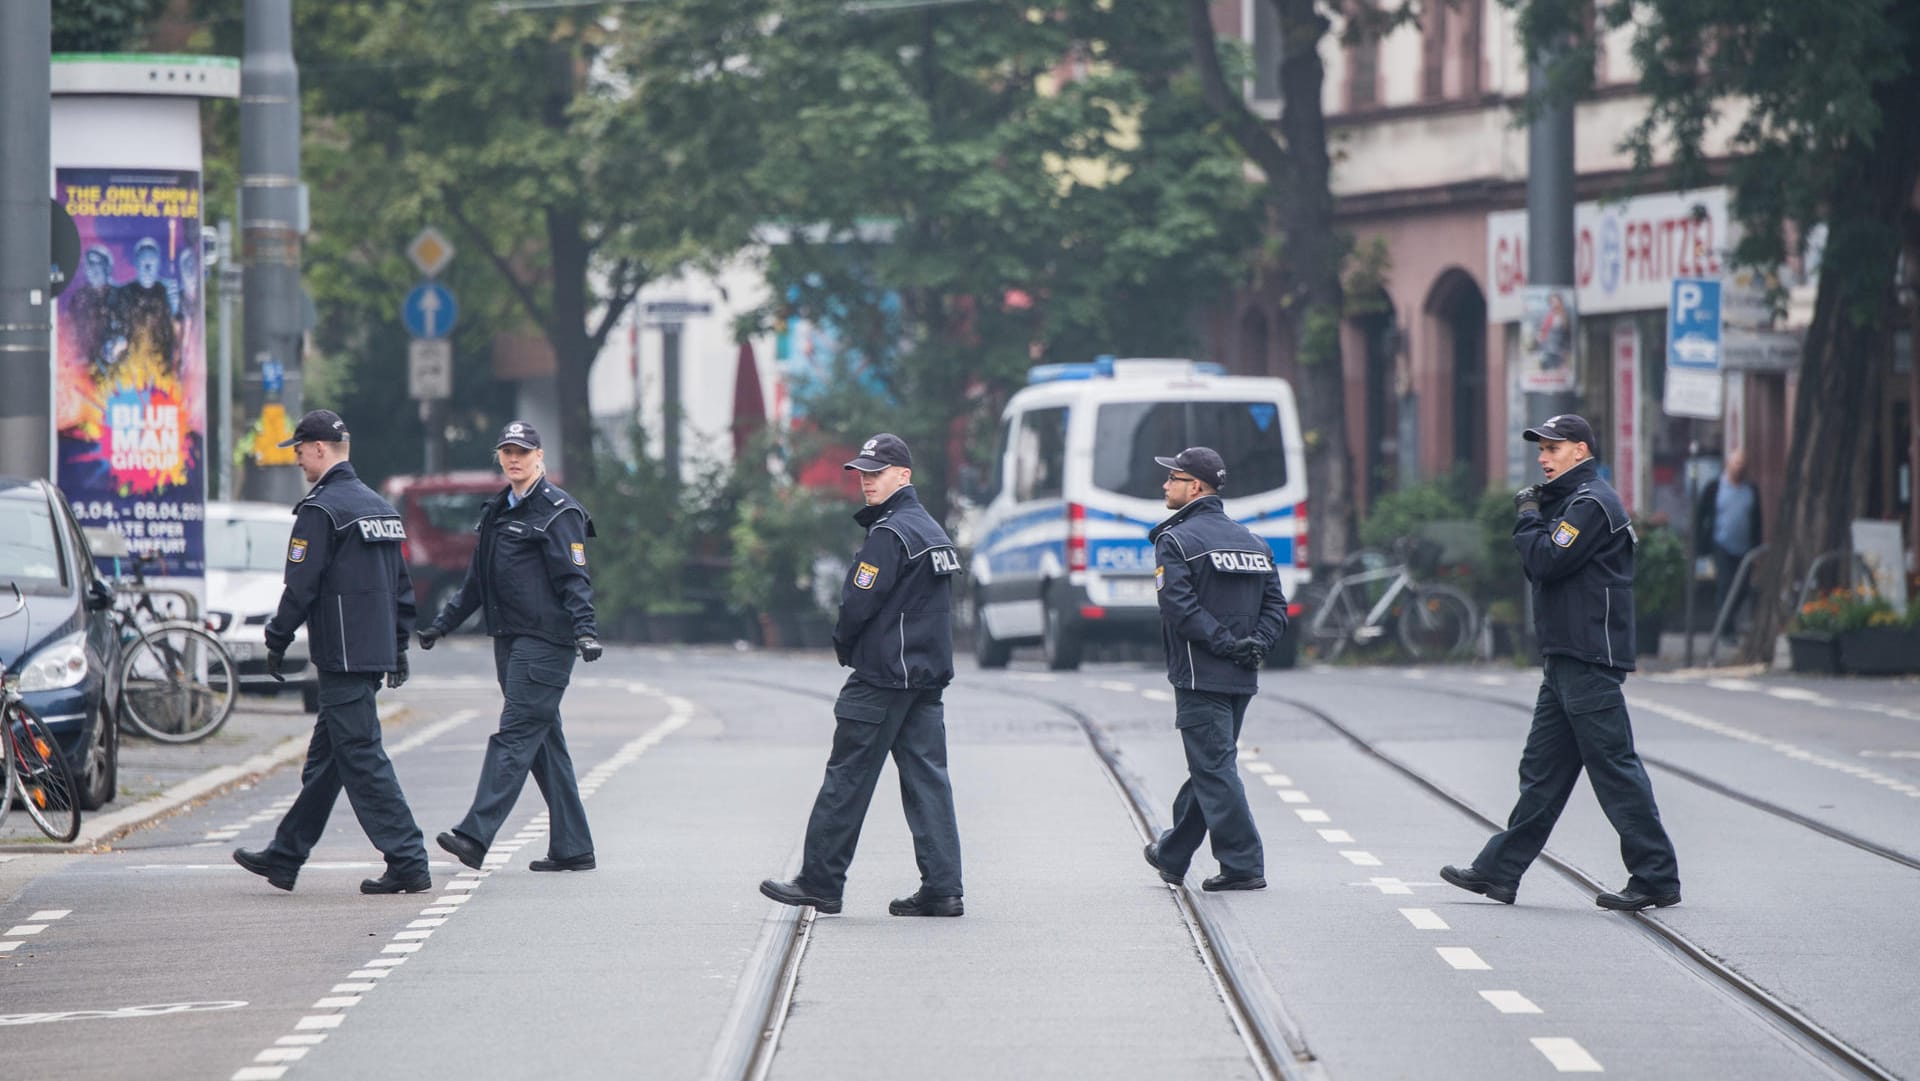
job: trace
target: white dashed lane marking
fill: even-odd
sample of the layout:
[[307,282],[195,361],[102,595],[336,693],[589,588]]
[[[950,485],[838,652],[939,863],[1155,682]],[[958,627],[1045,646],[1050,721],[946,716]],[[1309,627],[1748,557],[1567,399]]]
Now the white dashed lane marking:
[[1261,777],[1263,782],[1271,787],[1282,789],[1290,788],[1293,783],[1289,776],[1276,773],[1267,773]]
[[1503,1014],[1542,1014],[1542,1010],[1518,991],[1510,990],[1483,990],[1478,992],[1481,997]]
[[1563,1037],[1536,1037],[1529,1040],[1559,1072],[1604,1072],[1604,1068],[1574,1039]]
[[1312,802],[1310,798],[1305,792],[1291,789],[1280,789],[1277,794],[1283,802],[1291,804],[1299,804]]
[[1490,966],[1470,947],[1435,947],[1436,952],[1451,968],[1464,971],[1471,970],[1475,971],[1490,970]]
[[1323,840],[1329,843],[1353,843],[1353,839],[1348,831],[1339,829],[1319,829],[1318,834]]
[[1355,866],[1372,867],[1377,867],[1382,865],[1381,861],[1369,852],[1358,850],[1342,850],[1339,854]]
[[1402,908],[1398,910],[1416,930],[1450,930],[1449,925],[1432,910],[1423,908]]
[[1317,809],[1303,808],[1295,812],[1302,822],[1311,823],[1326,823],[1331,821],[1330,817],[1326,811]]

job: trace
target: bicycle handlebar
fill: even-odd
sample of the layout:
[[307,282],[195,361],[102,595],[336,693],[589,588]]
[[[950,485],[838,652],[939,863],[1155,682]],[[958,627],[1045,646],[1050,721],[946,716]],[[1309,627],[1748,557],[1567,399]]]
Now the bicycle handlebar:
[[4,613],[0,613],[0,619],[8,618],[22,611],[26,606],[24,596],[16,583],[10,581],[8,585],[14,596],[15,602],[13,607]]

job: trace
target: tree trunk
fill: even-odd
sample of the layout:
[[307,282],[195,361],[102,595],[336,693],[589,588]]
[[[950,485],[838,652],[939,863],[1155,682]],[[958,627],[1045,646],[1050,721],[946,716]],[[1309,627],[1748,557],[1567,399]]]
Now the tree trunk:
[[1867,451],[1875,402],[1885,378],[1889,329],[1896,312],[1892,287],[1899,254],[1899,240],[1909,229],[1916,178],[1920,178],[1920,130],[1910,106],[1920,94],[1920,72],[1886,84],[1876,96],[1884,125],[1872,145],[1855,145],[1837,174],[1828,205],[1833,208],[1813,320],[1808,330],[1800,370],[1785,484],[1777,525],[1769,529],[1770,545],[1757,570],[1753,631],[1742,656],[1749,661],[1770,661],[1776,639],[1791,619],[1796,587],[1819,554],[1849,546],[1849,522],[1862,507],[1858,465]]
[[1347,554],[1356,533],[1351,459],[1348,445],[1340,332],[1344,309],[1344,291],[1341,275],[1346,246],[1335,225],[1325,118],[1322,109],[1324,70],[1317,48],[1330,27],[1313,0],[1274,0],[1283,46],[1279,82],[1283,100],[1279,131],[1293,172],[1275,201],[1284,240],[1284,256],[1295,318],[1291,320],[1297,357],[1307,385],[1302,398],[1310,499],[1311,554],[1318,565],[1336,562]]
[[552,301],[545,333],[555,353],[557,395],[565,473],[569,484],[582,485],[593,481],[596,470],[593,427],[588,392],[588,371],[593,359],[587,326],[587,281],[590,253],[578,214],[570,209],[549,208],[546,215],[552,278]]

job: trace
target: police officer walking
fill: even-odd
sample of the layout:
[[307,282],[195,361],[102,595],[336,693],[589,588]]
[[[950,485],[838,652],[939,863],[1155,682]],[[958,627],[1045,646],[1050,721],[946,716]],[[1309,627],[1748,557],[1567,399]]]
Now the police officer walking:
[[1173,800],[1173,825],[1145,847],[1145,860],[1170,884],[1182,883],[1193,854],[1207,836],[1222,871],[1202,882],[1204,891],[1265,889],[1263,848],[1237,769],[1237,744],[1247,708],[1258,687],[1257,669],[1287,628],[1286,603],[1268,545],[1225,513],[1220,495],[1227,473],[1222,456],[1208,447],[1193,447],[1154,461],[1171,471],[1163,485],[1166,507],[1177,511],[1150,532],[1156,556],[1155,585],[1162,619],[1169,680],[1175,688],[1176,723],[1183,742],[1190,775]]
[[547,804],[550,824],[548,857],[530,862],[533,871],[581,871],[595,868],[595,853],[558,709],[576,657],[591,663],[603,655],[597,633],[585,541],[596,534],[587,512],[567,493],[546,479],[541,437],[531,425],[517,420],[504,427],[495,452],[508,486],[483,504],[476,548],[462,586],[418,638],[426,650],[480,609],[493,644],[497,678],[504,700],[498,731],[490,737],[474,800],[464,819],[435,840],[468,867],[478,869],[531,773]]
[[1631,876],[1624,891],[1598,894],[1598,906],[1623,912],[1679,904],[1681,896],[1675,851],[1662,824],[1646,772],[1635,750],[1621,684],[1635,664],[1633,585],[1635,535],[1619,495],[1598,473],[1591,427],[1583,417],[1564,413],[1524,432],[1524,439],[1540,444],[1538,459],[1547,481],[1516,492],[1514,542],[1531,586],[1544,675],[1519,768],[1520,794],[1505,830],[1493,836],[1468,868],[1443,867],[1441,877],[1456,886],[1512,905],[1520,878],[1542,850],[1583,768],[1606,815],[1620,837],[1621,854]]
[[824,780],[808,822],[801,870],[793,882],[762,881],[760,891],[773,900],[830,914],[841,912],[843,887],[870,801],[887,756],[891,753],[899,773],[903,807],[915,849],[922,884],[913,895],[890,902],[889,913],[898,916],[959,916],[963,914],[960,849],[947,761],[942,690],[952,679],[951,578],[961,567],[951,541],[920,503],[912,484],[912,457],[905,441],[884,432],[868,440],[844,469],[858,470],[865,506],[854,517],[868,532],[844,583],[840,611],[833,637],[840,664],[853,669],[835,703],[836,730]]
[[284,447],[293,446],[297,464],[313,487],[296,506],[280,604],[265,628],[268,672],[278,681],[296,629],[305,623],[311,661],[319,671],[319,709],[302,774],[302,788],[265,850],[235,850],[234,861],[283,890],[292,890],[299,870],[320,838],[343,787],[362,829],[387,860],[384,875],[360,883],[367,894],[418,893],[432,888],[423,840],[382,743],[374,695],[384,676],[388,688],[399,688],[408,676],[406,644],[415,616],[413,589],[400,549],[405,533],[395,509],[360,481],[348,461],[350,435],[339,415],[324,409],[304,414]]

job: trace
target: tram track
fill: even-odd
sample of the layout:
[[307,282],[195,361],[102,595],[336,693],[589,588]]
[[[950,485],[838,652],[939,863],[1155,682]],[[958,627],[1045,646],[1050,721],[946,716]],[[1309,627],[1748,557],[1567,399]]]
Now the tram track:
[[[1182,886],[1168,889],[1197,954],[1248,1053],[1251,1065],[1262,1081],[1326,1081],[1325,1072],[1259,966],[1252,947],[1222,900],[1198,895]],[[815,911],[811,907],[785,909],[768,924],[755,948],[741,989],[704,1077],[709,1081],[764,1081],[772,1067],[812,930]],[[1074,705],[1040,694],[975,684],[966,688],[967,694],[982,693],[1043,706],[1073,721],[1083,734],[1144,843],[1158,836],[1157,820],[1142,781],[1123,765],[1118,747],[1103,727]],[[772,680],[735,677],[733,681],[831,703],[836,695]]]
[[[1649,911],[1631,913],[1634,924],[1683,965],[1722,990],[1782,1036],[1834,1070],[1875,1081],[1900,1081],[1900,1077],[1811,1017],[1716,957],[1711,951]],[[1418,768],[1373,743],[1315,703],[1272,691],[1261,695],[1266,702],[1289,705],[1326,726],[1359,750],[1482,826],[1498,832],[1505,824]],[[1738,791],[1682,768],[1662,763],[1660,767],[1716,793],[1905,866],[1915,866],[1911,857]],[[1600,881],[1575,864],[1546,849],[1539,858],[1571,882],[1595,896],[1607,889]],[[1425,685],[1403,688],[1408,691],[1507,706],[1531,713],[1530,707],[1488,695]],[[1642,751],[1642,761],[1655,762]]]

